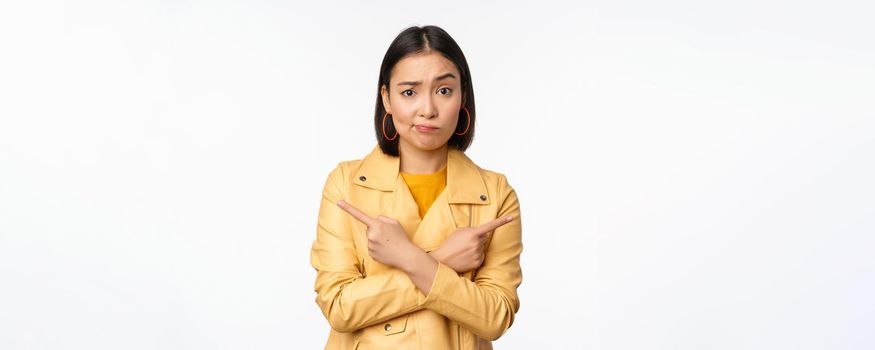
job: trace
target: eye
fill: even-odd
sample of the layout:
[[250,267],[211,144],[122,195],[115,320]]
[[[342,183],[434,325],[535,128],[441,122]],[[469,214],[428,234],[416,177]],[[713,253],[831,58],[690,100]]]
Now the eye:
[[452,89],[447,87],[443,87],[438,90],[439,92],[445,95],[447,95],[451,94],[452,90]]
[[[403,91],[400,93],[404,96],[408,96],[408,97],[413,95],[414,91],[410,89],[408,89]],[[407,94],[407,92],[410,92],[410,94]]]

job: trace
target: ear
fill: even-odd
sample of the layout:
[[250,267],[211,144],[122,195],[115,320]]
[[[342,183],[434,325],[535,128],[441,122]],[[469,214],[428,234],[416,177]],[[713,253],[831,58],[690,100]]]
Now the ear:
[[390,101],[389,100],[389,93],[385,85],[381,85],[381,91],[380,91],[384,108],[384,109],[387,113],[392,114]]

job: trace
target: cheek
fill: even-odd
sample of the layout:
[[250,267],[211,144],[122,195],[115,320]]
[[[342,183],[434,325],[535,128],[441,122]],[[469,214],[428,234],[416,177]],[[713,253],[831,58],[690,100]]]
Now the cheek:
[[449,128],[451,130],[455,128],[458,122],[460,117],[459,114],[459,110],[454,108],[450,108],[445,112],[448,117],[446,119],[445,127]]
[[392,121],[396,126],[405,125],[409,125],[411,120],[411,116],[415,113],[407,106],[402,103],[394,103],[393,106]]
[[407,114],[394,115],[394,113],[392,119],[394,125],[395,125],[396,129],[402,129],[410,126],[411,124],[410,118],[405,115]]

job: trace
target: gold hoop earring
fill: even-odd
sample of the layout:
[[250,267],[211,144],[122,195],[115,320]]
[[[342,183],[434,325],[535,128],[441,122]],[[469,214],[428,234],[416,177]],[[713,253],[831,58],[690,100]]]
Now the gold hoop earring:
[[454,131],[454,134],[461,136],[466,134],[469,129],[470,125],[471,117],[470,118],[470,113],[463,105],[463,110],[466,112],[467,116],[467,122],[465,130],[461,133],[455,133]]
[[386,133],[386,119],[388,115],[387,111],[384,115],[381,125],[382,125],[382,131],[384,138],[388,141],[393,141],[396,137],[397,139],[398,134],[397,129],[395,135],[391,138],[388,137]]

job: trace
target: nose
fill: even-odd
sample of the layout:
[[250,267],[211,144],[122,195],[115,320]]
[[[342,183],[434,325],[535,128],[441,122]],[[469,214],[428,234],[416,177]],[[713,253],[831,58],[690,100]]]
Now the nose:
[[424,98],[421,107],[420,116],[421,116],[427,119],[432,119],[435,115],[436,110],[432,98],[433,98],[430,94],[428,97]]

